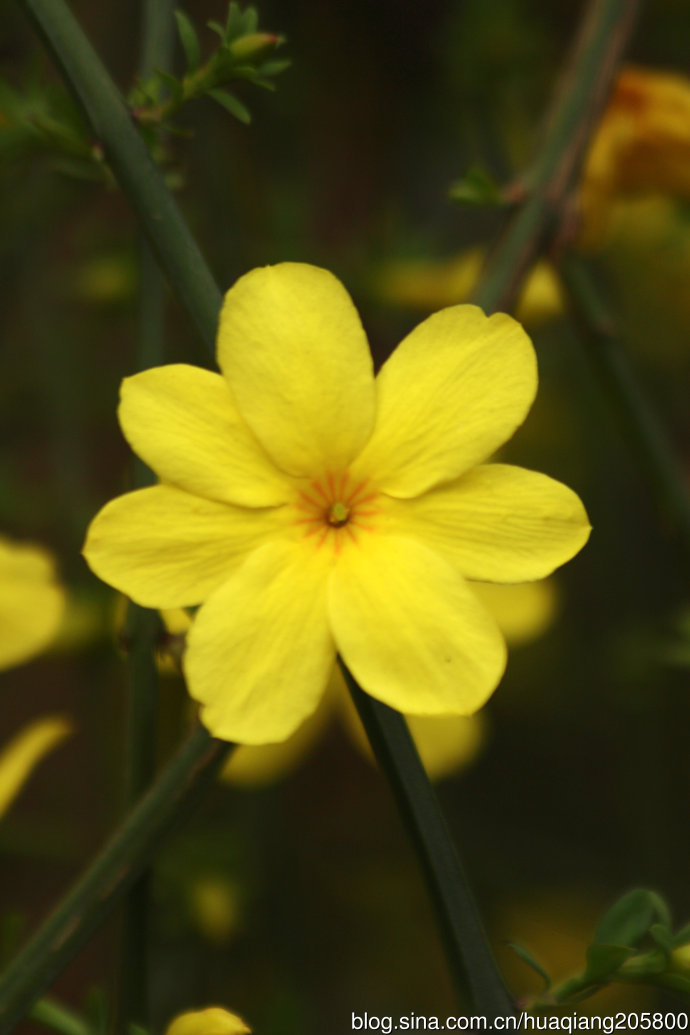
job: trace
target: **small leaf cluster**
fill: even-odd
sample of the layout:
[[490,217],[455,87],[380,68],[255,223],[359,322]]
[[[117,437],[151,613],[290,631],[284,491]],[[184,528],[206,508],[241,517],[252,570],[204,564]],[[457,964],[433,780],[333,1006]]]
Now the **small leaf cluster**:
[[674,932],[669,907],[657,892],[645,889],[635,889],[625,894],[610,907],[600,921],[591,944],[586,951],[585,966],[582,972],[554,987],[548,974],[526,949],[520,946],[512,946],[519,956],[538,973],[545,983],[544,992],[530,1006],[540,1011],[555,1004],[571,1004],[589,997],[606,985],[613,983],[642,984],[674,990],[690,997],[690,924]]
[[[166,181],[171,190],[180,185],[181,175],[172,165],[166,138],[169,133],[179,133],[172,120],[185,103],[207,95],[241,121],[248,124],[251,117],[244,103],[226,88],[229,83],[247,81],[269,90],[275,89],[272,79],[291,63],[286,60],[277,60],[271,56],[284,41],[282,37],[259,31],[257,10],[250,6],[242,11],[237,3],[230,2],[225,26],[213,21],[207,24],[220,38],[220,44],[202,64],[201,44],[195,28],[183,12],[177,11],[175,17],[187,70],[181,79],[160,69],[144,82],[137,83],[130,93],[128,103],[155,161],[166,169]],[[40,82],[38,76],[31,76],[19,89],[0,79],[0,168],[3,173],[20,170],[22,162],[47,157],[56,169],[70,176],[116,185],[99,141],[92,140],[81,112],[65,89]]]
[[250,123],[251,116],[246,106],[226,86],[231,83],[243,81],[271,90],[275,88],[272,78],[288,67],[290,61],[273,59],[273,53],[284,41],[281,36],[259,31],[257,10],[251,6],[242,11],[237,3],[230,2],[225,26],[211,20],[207,26],[220,37],[220,43],[206,61],[202,62],[202,49],[197,31],[185,13],[179,10],[175,13],[178,32],[186,63],[186,72],[180,80],[169,72],[158,70],[147,80],[138,84],[130,96],[130,105],[139,125],[170,131],[172,119],[183,106],[193,100],[208,96],[243,123]]
[[51,158],[59,170],[79,178],[90,179],[109,178],[100,148],[88,136],[84,122],[72,99],[63,89],[46,86],[31,79],[20,91],[6,82],[0,80],[0,160],[5,168],[18,168],[18,163],[44,155]]

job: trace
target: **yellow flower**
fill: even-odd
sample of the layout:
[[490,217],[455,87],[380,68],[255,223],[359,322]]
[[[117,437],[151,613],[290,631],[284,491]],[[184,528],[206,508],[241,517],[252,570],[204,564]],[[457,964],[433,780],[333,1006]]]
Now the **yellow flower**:
[[29,724],[13,737],[0,753],[0,816],[7,811],[37,764],[51,751],[72,733],[72,724],[63,716],[52,716],[40,719]]
[[[485,258],[484,249],[474,248],[446,258],[435,260],[397,260],[384,265],[374,278],[374,290],[381,299],[408,309],[429,311],[458,303],[470,297],[480,278]],[[537,263],[526,278],[516,305],[517,320],[536,327],[564,312],[564,300],[559,280],[550,263],[543,260]]]
[[0,536],[0,670],[25,661],[44,650],[51,642],[57,633],[65,607],[65,593],[56,581],[54,562],[49,553],[39,546],[13,542]]
[[366,692],[409,714],[469,714],[481,707],[499,682],[505,665],[505,644],[496,624],[466,580],[514,582],[541,578],[575,554],[588,538],[589,526],[580,500],[571,490],[544,475],[503,464],[483,463],[524,420],[537,388],[534,348],[518,323],[502,313],[488,318],[474,306],[456,306],[436,313],[407,335],[375,379],[367,339],[348,293],[331,273],[308,265],[287,263],[251,271],[226,294],[218,333],[219,374],[181,364],[156,368],[124,380],[119,416],[126,438],[162,481],[109,502],[90,524],[84,555],[96,574],[144,606],[166,608],[201,604],[189,634],[184,666],[191,694],[202,704],[202,720],[215,736],[248,744],[285,740],[315,709],[327,685],[337,650]]
[[244,1023],[240,1017],[219,1007],[210,1007],[199,1011],[189,1012],[179,1016],[172,1022],[166,1031],[166,1035],[251,1035],[251,1029]]
[[690,80],[686,76],[627,66],[621,71],[601,122],[593,138],[583,172],[581,199],[583,214],[582,242],[586,245],[598,244],[614,201],[621,197],[658,193],[685,199],[690,198]]

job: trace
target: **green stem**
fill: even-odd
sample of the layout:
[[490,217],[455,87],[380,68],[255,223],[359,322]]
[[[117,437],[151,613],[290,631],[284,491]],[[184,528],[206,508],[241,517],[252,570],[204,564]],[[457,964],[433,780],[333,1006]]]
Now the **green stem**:
[[[129,602],[124,634],[127,652],[127,667],[129,690],[125,768],[125,807],[130,810],[149,786],[155,774],[158,678],[154,648],[162,625],[158,613]],[[150,890],[150,874],[147,868],[131,887],[125,899],[120,940],[120,961],[112,1024],[113,1034],[123,1031],[130,1020],[146,1026],[148,1019],[148,961]]]
[[469,985],[476,1010],[490,1018],[503,1017],[514,1014],[514,1006],[494,962],[482,923],[435,794],[402,715],[364,693],[341,661],[342,671],[378,762],[388,780],[402,818],[420,862],[430,897],[435,907],[452,975],[458,988]]
[[0,978],[0,1035],[7,1034],[95,931],[154,856],[161,843],[184,819],[204,789],[215,777],[231,746],[212,738],[201,725],[197,725],[187,740],[89,868]]
[[675,525],[686,562],[690,565],[690,492],[684,468],[631,366],[614,329],[614,323],[603,294],[586,259],[571,253],[562,259],[560,271],[589,360],[617,415],[623,433],[663,509]]
[[47,1027],[51,1028],[62,1035],[92,1035],[90,1028],[81,1017],[61,1004],[50,998],[44,997],[35,1004],[31,1010],[29,1015],[32,1020]]
[[638,0],[592,0],[555,100],[546,121],[543,146],[529,173],[524,179],[524,198],[507,225],[489,260],[473,300],[488,312],[510,308],[522,281],[540,253],[559,231],[564,211],[584,161],[591,132],[607,98],[620,57],[627,43],[637,15]]
[[121,96],[64,0],[18,0],[41,34],[81,105],[123,191],[133,207],[150,243],[182,304],[195,324],[208,348],[213,354],[217,321],[222,298],[204,259],[160,173],[156,168]]
[[[129,602],[125,631],[129,693],[129,703],[126,735],[125,790],[125,808],[131,810],[155,777],[158,686],[155,646],[162,629],[158,613]],[[149,1026],[149,975],[148,958],[151,891],[151,873],[147,868],[132,886],[126,897],[122,919],[118,981],[111,1018],[111,1030],[117,1035],[131,1023]],[[161,274],[152,251],[141,234],[139,248],[139,304],[137,358],[140,371],[161,364],[164,353],[165,292]],[[140,73],[145,80],[156,68],[169,69],[173,59],[174,37],[173,0],[146,0],[143,7]],[[151,484],[156,479],[144,463],[136,460],[133,484],[138,488]]]

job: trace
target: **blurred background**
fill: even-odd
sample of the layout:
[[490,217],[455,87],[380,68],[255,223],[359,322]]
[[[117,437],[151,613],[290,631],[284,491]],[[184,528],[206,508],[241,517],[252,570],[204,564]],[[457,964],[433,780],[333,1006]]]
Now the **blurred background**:
[[[539,979],[506,944],[524,944],[557,979],[579,969],[600,914],[615,897],[634,886],[651,886],[667,897],[678,925],[689,920],[690,618],[686,578],[667,516],[660,512],[598,384],[549,275],[523,297],[520,313],[539,352],[540,392],[530,417],[500,456],[565,481],[582,496],[594,527],[590,543],[542,592],[505,602],[507,626],[517,623],[506,676],[437,788],[508,982],[520,997],[539,991]],[[526,167],[539,141],[539,128],[581,13],[581,4],[526,0],[451,0],[334,4],[266,0],[259,5],[260,28],[287,36],[278,56],[292,59],[272,95],[246,84],[236,90],[254,118],[247,127],[207,99],[183,109],[166,163],[181,205],[222,288],[250,267],[290,259],[325,265],[345,281],[359,308],[378,363],[429,311],[464,298],[481,259],[465,255],[494,241],[503,217],[499,210],[453,206],[448,187],[476,164],[504,183]],[[17,110],[0,98],[0,313],[4,341],[0,361],[0,535],[45,545],[54,555],[68,601],[62,629],[47,652],[1,673],[0,744],[40,715],[67,715],[75,731],[43,761],[0,824],[1,949],[6,960],[76,877],[121,816],[126,680],[117,636],[123,608],[79,557],[86,525],[102,504],[131,485],[132,462],[115,417],[119,382],[137,368],[138,246],[135,222],[119,190],[49,146],[30,144],[17,131]],[[420,875],[383,779],[357,747],[336,705],[288,767],[219,783],[156,860],[150,948],[154,1031],[181,1010],[218,1002],[272,1035],[348,1030],[350,1014],[454,1014],[455,1003]],[[662,189],[614,201],[590,249],[635,367],[689,474],[688,379],[690,372],[690,203]],[[0,16],[0,68],[4,81],[26,99],[28,118],[50,97],[54,111],[63,106],[61,81],[18,7],[4,4]],[[81,0],[71,6],[124,92],[139,67],[140,4]],[[645,10],[628,55],[637,66],[685,72],[690,11],[682,0],[658,0]],[[53,990],[66,1002],[97,1014],[109,992],[117,954],[118,923],[114,917],[63,974]],[[169,665],[160,677],[160,762],[170,756],[192,718],[182,682]],[[203,344],[175,300],[167,298],[164,361],[209,363]],[[621,986],[577,1009],[681,1009],[678,998]],[[226,17],[223,3],[190,1],[184,9],[197,26]],[[202,45],[210,51],[215,37],[202,27]],[[26,1021],[24,1035],[45,1030]]]

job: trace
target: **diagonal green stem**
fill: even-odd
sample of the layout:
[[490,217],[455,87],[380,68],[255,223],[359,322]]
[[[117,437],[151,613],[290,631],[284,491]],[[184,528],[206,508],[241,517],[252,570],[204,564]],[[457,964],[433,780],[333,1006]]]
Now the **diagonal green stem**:
[[459,989],[469,985],[475,1009],[491,1019],[515,1014],[514,1006],[494,962],[482,923],[436,796],[402,715],[364,693],[341,661],[342,671],[377,760],[388,780],[404,823],[419,859],[430,896],[435,907],[452,975]]
[[212,738],[201,725],[197,725],[187,740],[89,868],[0,978],[0,1035],[6,1035],[100,925],[154,856],[160,844],[184,819],[202,792],[216,776],[231,746]]
[[690,564],[690,490],[685,472],[664,429],[632,368],[617,336],[605,298],[585,258],[572,254],[563,257],[560,267],[561,276],[571,302],[576,323],[580,329],[582,342],[596,375],[614,408],[624,435],[662,507],[675,525],[686,564]]
[[189,314],[209,349],[213,353],[221,295],[204,259],[160,173],[155,166],[122,98],[72,13],[62,0],[18,0],[35,24],[86,114],[87,119],[162,266],[183,306]]
[[473,300],[488,312],[510,308],[522,281],[536,259],[560,229],[564,209],[583,164],[592,128],[608,96],[618,63],[634,26],[639,4],[638,0],[592,0],[551,110],[547,117],[542,148],[524,182],[525,197],[508,223],[492,254]]

